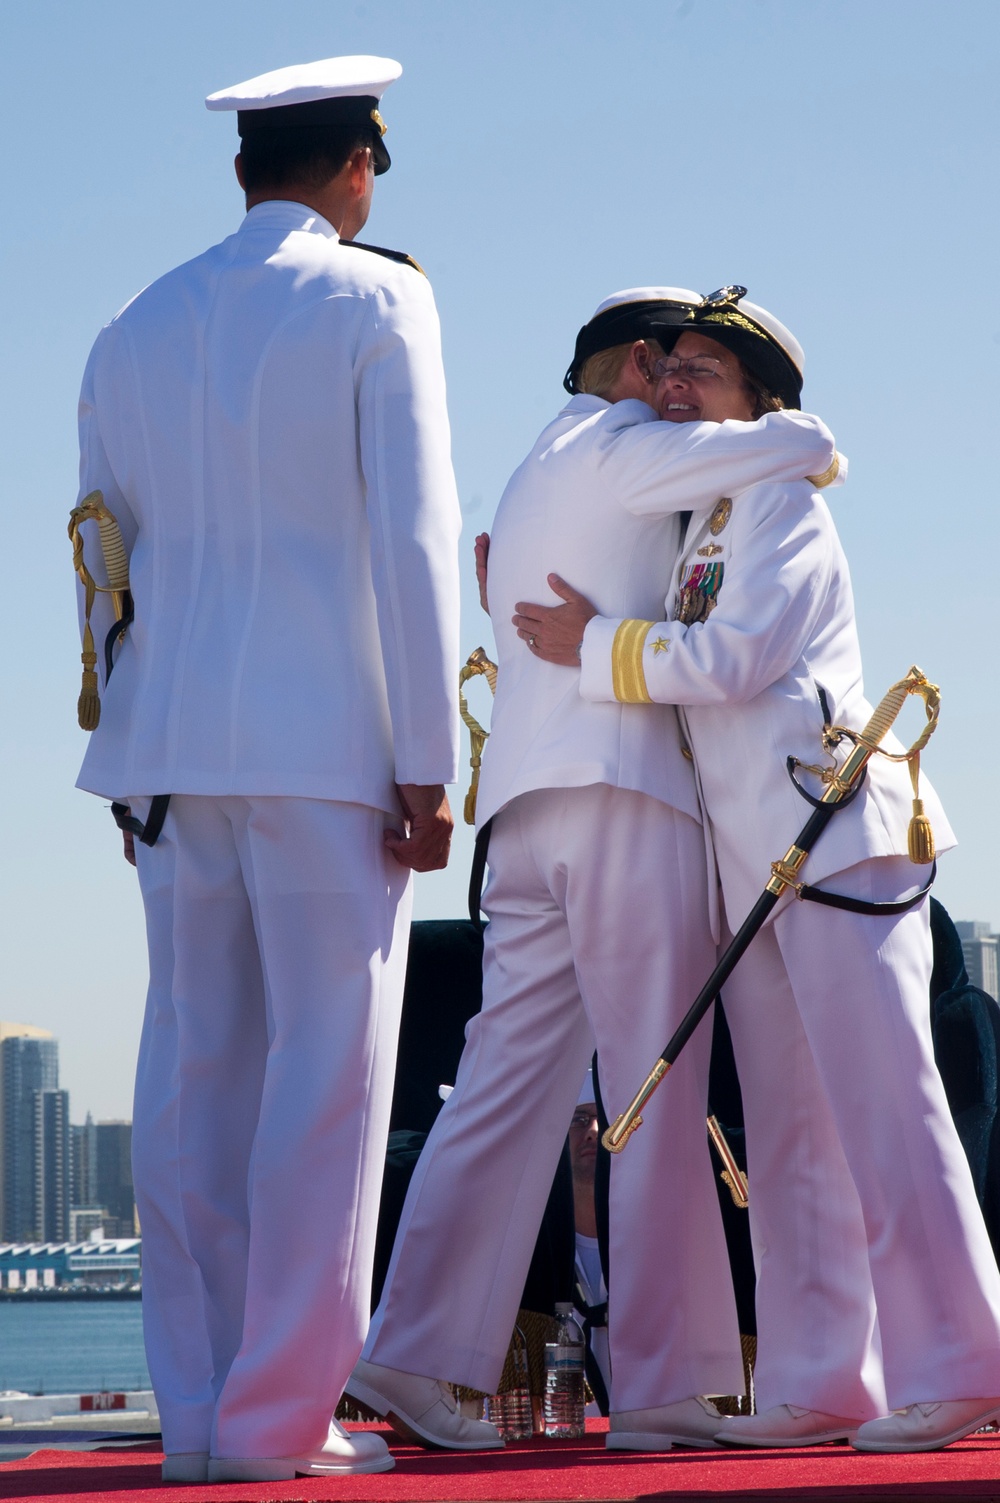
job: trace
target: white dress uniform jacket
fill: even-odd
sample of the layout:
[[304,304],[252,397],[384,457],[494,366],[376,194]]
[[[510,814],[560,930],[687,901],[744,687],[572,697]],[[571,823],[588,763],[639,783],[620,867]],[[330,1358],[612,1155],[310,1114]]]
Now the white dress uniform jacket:
[[[81,495],[99,487],[123,530],[137,615],[118,659],[81,772],[78,786],[111,798],[162,793],[293,795],[399,810],[392,783],[436,784],[456,777],[457,540],[459,513],[451,465],[438,322],[430,285],[414,268],[341,242],[330,224],[302,204],[272,200],[251,209],[236,234],[155,282],[125,307],[99,336],[86,369],[81,400]],[[111,620],[106,596],[93,620],[99,649]],[[104,578],[92,537],[87,562]]]
[[[826,503],[807,483],[763,484],[728,493],[733,503],[723,527],[705,514],[693,517],[667,600],[669,616],[676,615],[682,589],[701,584],[716,601],[706,621],[686,625],[676,619],[651,624],[631,648],[653,702],[680,705],[712,831],[729,923],[735,931],[769,880],[771,861],[782,855],[809,817],[810,809],[784,772],[789,754],[813,766],[826,764],[821,739],[825,719],[861,730],[873,708],[865,698],[849,570]],[[850,809],[834,817],[808,859],[803,879],[814,883],[872,856],[906,855],[912,792],[907,768],[878,757],[871,760],[865,787]],[[614,643],[621,620],[595,616],[585,631],[579,692],[588,702],[614,701]],[[920,788],[940,851],[954,845],[954,837],[934,791],[923,775]],[[814,797],[824,790],[817,778],[798,773]],[[851,746],[844,741],[835,756],[843,761]],[[901,752],[899,740],[889,737],[885,748]]]
[[[679,510],[712,508],[718,499],[764,476],[794,479],[827,471],[836,455],[832,435],[818,419],[796,412],[772,413],[753,423],[667,425],[644,401],[628,400],[611,404],[593,395],[576,395],[544,432],[509,482],[498,509],[489,562],[489,592],[493,601],[554,600],[545,577],[554,570],[613,617],[658,612],[677,557]],[[519,639],[506,610],[493,610],[493,621],[500,664],[489,749],[484,761],[476,811],[480,824],[516,795],[539,788],[584,786],[598,782],[644,792],[700,820],[689,761],[684,758],[673,709],[587,703],[565,669],[536,660]]]

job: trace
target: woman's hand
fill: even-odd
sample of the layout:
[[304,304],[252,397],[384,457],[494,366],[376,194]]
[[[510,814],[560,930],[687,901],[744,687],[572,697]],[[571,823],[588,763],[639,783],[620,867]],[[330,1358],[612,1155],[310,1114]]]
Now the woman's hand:
[[536,657],[561,666],[579,667],[584,630],[589,620],[599,614],[595,606],[584,596],[555,574],[549,574],[546,579],[550,587],[566,604],[551,607],[519,602],[512,620],[520,635]]
[[487,592],[488,559],[490,543],[490,535],[484,532],[478,535],[475,540],[475,562],[480,602],[484,611],[489,615]]

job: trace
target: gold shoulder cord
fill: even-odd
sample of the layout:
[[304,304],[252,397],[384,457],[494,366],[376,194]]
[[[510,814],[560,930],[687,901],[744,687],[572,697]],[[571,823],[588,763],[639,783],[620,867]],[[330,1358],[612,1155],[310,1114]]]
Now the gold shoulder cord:
[[[124,597],[129,588],[128,560],[119,526],[113,514],[105,505],[102,492],[97,489],[87,495],[81,503],[71,511],[68,532],[73,548],[73,565],[84,587],[85,595],[85,618],[81,659],[83,666],[82,685],[78,703],[78,723],[83,730],[92,731],[100,723],[100,705],[96,667],[97,657],[90,621],[91,613],[96,593],[110,593],[117,618],[121,620],[124,610]],[[84,542],[81,529],[86,521],[97,521],[108,584],[97,585],[84,560]]]
[[471,747],[470,765],[472,769],[472,776],[464,807],[464,817],[466,824],[475,824],[475,811],[480,773],[482,752],[489,734],[469,711],[463,687],[470,678],[480,675],[485,675],[492,694],[496,693],[497,665],[490,660],[482,647],[477,647],[469,657],[466,664],[460,671],[459,684],[459,698],[460,714],[470,733]]

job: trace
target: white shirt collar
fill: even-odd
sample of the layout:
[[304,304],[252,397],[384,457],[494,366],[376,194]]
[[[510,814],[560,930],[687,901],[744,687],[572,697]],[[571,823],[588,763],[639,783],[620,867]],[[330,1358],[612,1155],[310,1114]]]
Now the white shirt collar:
[[612,405],[605,399],[590,393],[578,393],[571,395],[562,412],[578,414],[597,412]]
[[292,200],[271,199],[258,204],[247,211],[242,228],[254,228],[273,227],[289,230],[300,230],[323,235],[337,241],[339,236],[335,228],[316,211],[308,206]]

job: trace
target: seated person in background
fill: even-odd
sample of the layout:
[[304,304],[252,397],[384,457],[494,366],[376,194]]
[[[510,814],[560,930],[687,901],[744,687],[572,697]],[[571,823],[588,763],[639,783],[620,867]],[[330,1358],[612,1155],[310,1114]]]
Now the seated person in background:
[[[928,1007],[931,947],[925,897],[901,912],[860,912],[796,901],[788,891],[726,984],[725,1003],[743,1093],[753,1231],[758,1260],[758,1414],[731,1420],[720,1438],[761,1445],[809,1443],[851,1434],[856,1448],[881,1451],[935,1449],[1000,1416],[1000,1278],[932,1052]],[[603,612],[555,576],[548,577],[565,606],[520,605],[513,619],[532,656],[572,669],[586,703],[676,704],[682,712],[714,841],[728,926],[735,931],[767,881],[770,864],[804,824],[804,808],[784,768],[787,754],[813,764],[823,755],[825,726],[832,722],[860,730],[868,719],[848,569],[829,512],[808,484],[762,484],[726,495],[711,513],[693,516],[674,575],[669,619],[657,622]],[[697,307],[669,357],[657,363],[667,420],[679,424],[750,418],[763,400],[797,407],[801,388],[802,350],[782,324],[731,286]],[[808,881],[867,904],[903,900],[920,888],[906,855],[910,791],[906,769],[875,757],[860,795],[836,816],[807,862]],[[890,1415],[864,1422],[877,1386],[858,1365],[860,1332],[837,1321],[837,1296],[852,1305],[860,1280],[857,1201],[867,1233]],[[941,846],[953,844],[952,834],[930,789],[923,794]],[[839,1140],[851,1174],[829,1182]]]
[[595,1197],[595,1176],[598,1148],[598,1114],[592,1070],[588,1070],[570,1123],[569,1146],[572,1175],[576,1251],[575,1256],[576,1286],[574,1302],[582,1319],[587,1341],[586,1377],[594,1397],[594,1412],[607,1415],[610,1386],[610,1364],[607,1324],[607,1290],[601,1265]]

